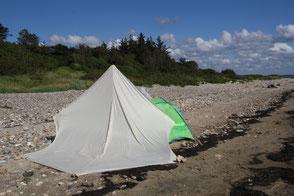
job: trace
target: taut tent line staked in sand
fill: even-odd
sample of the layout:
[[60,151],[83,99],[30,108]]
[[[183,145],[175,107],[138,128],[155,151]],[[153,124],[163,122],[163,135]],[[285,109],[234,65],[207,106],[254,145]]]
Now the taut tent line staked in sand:
[[52,144],[46,148],[36,152],[27,155],[28,159],[41,164],[55,168],[62,171],[79,175],[97,172],[103,172],[152,165],[174,163],[176,157],[170,148],[168,138],[171,129],[174,125],[174,122],[154,105],[113,65],[89,88],[89,89],[76,100],[54,117],[56,128],[56,137]]

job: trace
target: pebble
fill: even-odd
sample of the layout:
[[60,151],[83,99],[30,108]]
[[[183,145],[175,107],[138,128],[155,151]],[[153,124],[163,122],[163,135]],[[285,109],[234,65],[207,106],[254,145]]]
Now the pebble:
[[237,129],[236,131],[237,133],[241,133],[245,131],[242,129]]
[[24,182],[20,182],[20,185],[24,186],[28,185]]
[[65,183],[62,182],[58,182],[58,186],[61,186]]
[[36,186],[40,186],[44,183],[41,181],[40,181],[36,183]]
[[31,170],[27,170],[29,171],[25,171],[22,175],[25,177],[30,177],[34,175],[34,172]]
[[215,157],[219,160],[221,160],[223,157],[224,156],[220,154],[216,154]]
[[176,158],[177,162],[182,163],[186,162],[187,160],[187,159],[180,155],[179,154]]
[[27,142],[27,146],[30,147],[34,147],[36,146],[32,143],[34,142]]

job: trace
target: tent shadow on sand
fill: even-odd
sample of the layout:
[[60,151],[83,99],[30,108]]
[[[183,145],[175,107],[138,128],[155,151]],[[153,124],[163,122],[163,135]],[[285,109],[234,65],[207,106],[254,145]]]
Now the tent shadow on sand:
[[[138,183],[147,179],[147,173],[150,171],[167,171],[172,170],[177,168],[179,166],[176,164],[169,164],[165,165],[158,165],[135,168],[130,169],[107,172],[102,173],[101,178],[105,179],[104,180],[104,188],[97,190],[98,189],[92,190],[83,190],[83,192],[78,194],[73,195],[75,196],[88,196],[105,195],[114,191],[122,189],[121,187],[125,187],[123,189],[129,189],[135,187]],[[130,181],[125,180],[124,182],[118,183],[114,183],[110,178],[114,176],[119,176],[123,178],[133,179]]]

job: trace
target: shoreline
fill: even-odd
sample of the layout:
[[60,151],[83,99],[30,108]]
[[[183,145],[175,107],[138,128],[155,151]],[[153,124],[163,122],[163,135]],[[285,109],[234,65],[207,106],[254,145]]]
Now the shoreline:
[[[4,159],[5,162],[0,163],[0,173],[3,178],[0,177],[0,192],[9,195],[9,191],[16,194],[42,194],[49,190],[46,194],[63,195],[83,195],[104,194],[135,195],[139,192],[147,194],[179,194],[184,195],[194,191],[186,187],[193,187],[202,195],[208,195],[209,190],[204,183],[216,183],[217,187],[225,186],[227,195],[233,187],[241,189],[244,184],[241,178],[251,174],[243,163],[239,166],[239,153],[235,153],[236,147],[247,153],[248,144],[243,140],[254,140],[263,135],[265,131],[257,131],[252,138],[253,127],[262,124],[264,119],[271,118],[271,115],[277,113],[293,96],[294,89],[291,88],[290,83],[282,83],[280,87],[274,89],[259,87],[267,85],[267,83],[252,83],[245,85],[230,84],[226,85],[207,85],[203,87],[184,87],[180,89],[181,96],[175,96],[174,103],[181,99],[183,104],[196,94],[197,99],[202,97],[212,98],[214,102],[208,106],[202,105],[201,98],[199,101],[199,105],[191,110],[184,110],[183,114],[188,122],[192,122],[193,135],[199,135],[203,145],[196,145],[190,142],[178,142],[171,145],[177,155],[183,155],[188,161],[170,165],[154,166],[118,171],[86,175],[78,178],[50,168],[36,164],[21,158],[23,153],[37,150],[50,144],[50,138],[54,133],[54,125],[44,113],[39,113],[41,120],[24,118],[23,125],[5,128],[0,133],[1,143],[11,149],[11,153],[7,155],[8,159]],[[57,109],[62,107],[73,99],[77,94],[70,94],[62,99],[60,104],[58,97],[34,97],[36,94],[28,94],[28,99],[22,95],[13,97],[12,103],[18,103],[17,107],[7,108],[0,108],[0,115],[16,112],[27,112],[19,109],[22,105],[15,101],[21,100],[25,103],[34,100],[40,101],[43,106],[52,102],[58,105]],[[192,114],[202,112],[202,108],[211,113],[203,113],[209,115],[217,113],[224,116],[216,121],[205,121],[208,128],[197,128],[193,123],[196,123]],[[239,105],[244,102],[245,106],[252,101],[252,96],[256,101],[257,105],[255,110],[244,111],[242,107],[234,108],[239,112],[233,114],[231,108],[237,100]],[[169,91],[168,99],[173,94],[174,86],[163,89],[156,87],[150,91],[156,95],[156,91],[164,95]],[[236,92],[229,92],[232,97],[229,102],[223,105],[224,97],[228,89],[236,90]],[[236,174],[240,173],[240,179],[235,179],[233,172],[225,168],[236,168]],[[231,114],[226,118],[222,113],[224,109],[229,109],[226,114]],[[25,172],[33,172],[32,176],[24,177]],[[24,142],[18,147],[19,138],[24,138]],[[240,92],[248,96],[240,99]],[[207,95],[206,91],[201,91],[205,88],[212,93]],[[250,157],[241,157],[245,160],[252,161]],[[229,176],[221,177],[228,172]],[[34,146],[28,146],[29,141]],[[276,97],[269,97],[272,93]],[[269,128],[276,125],[269,124]],[[40,112],[32,107],[33,111]],[[233,162],[228,162],[227,157]],[[214,169],[216,174],[211,174]],[[231,185],[226,184],[229,180]],[[256,88],[261,90],[256,92]],[[241,142],[236,144],[236,140]],[[15,144],[10,144],[11,140]],[[221,159],[225,163],[219,162]]]

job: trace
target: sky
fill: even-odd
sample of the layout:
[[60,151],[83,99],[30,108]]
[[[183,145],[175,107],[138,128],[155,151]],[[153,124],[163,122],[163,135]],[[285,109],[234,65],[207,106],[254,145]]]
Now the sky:
[[99,46],[104,41],[110,46],[119,46],[120,39],[131,34],[135,36],[142,32],[147,36],[155,37],[160,36],[166,43],[171,56],[176,59],[182,57],[188,60],[194,60],[203,68],[212,68],[219,71],[228,68],[235,70],[238,74],[294,74],[294,0],[288,0],[217,0],[193,1],[183,0],[179,1],[163,0],[133,1],[129,0],[119,1],[97,1],[85,0],[81,1],[57,0],[38,1],[32,0],[22,1],[10,0],[1,2],[0,23],[9,28],[11,35],[8,40],[14,42],[20,30],[25,28],[39,36],[41,41],[48,45],[63,44],[70,46],[85,44],[91,47]]

